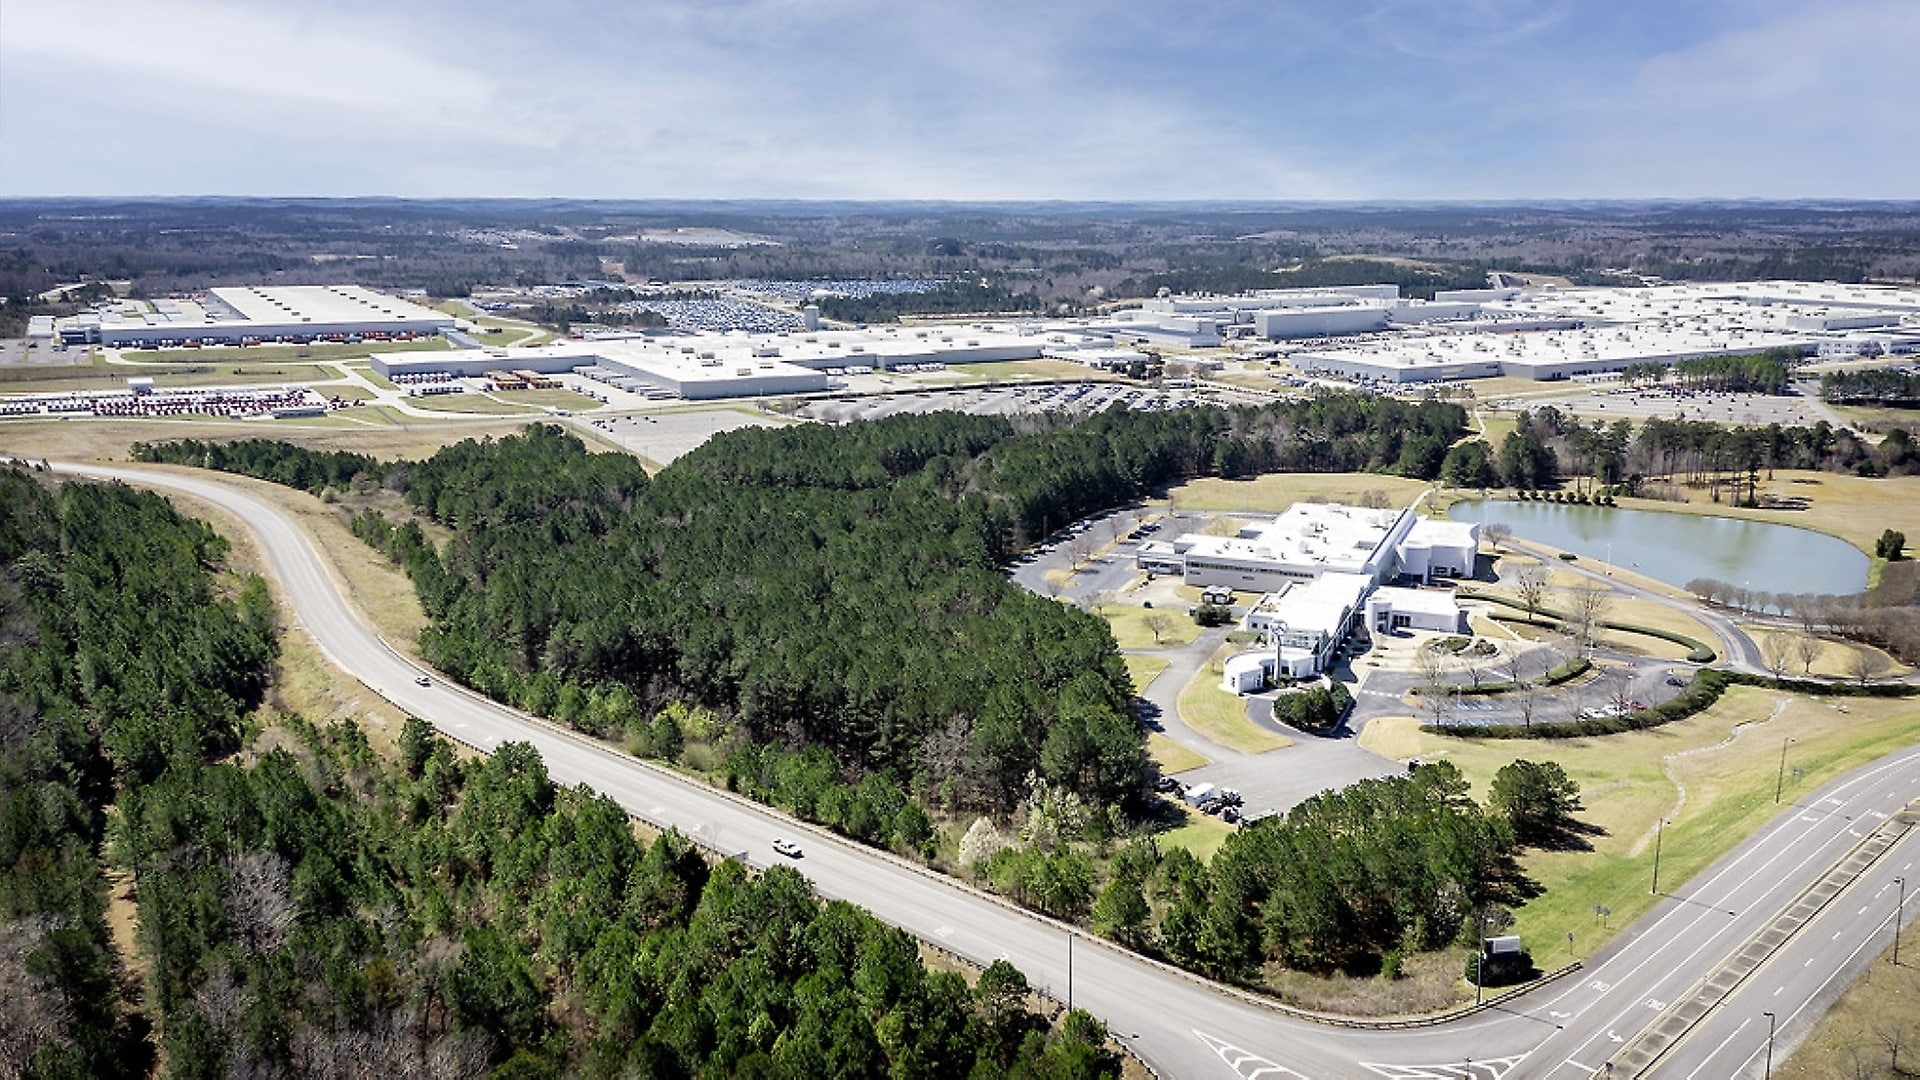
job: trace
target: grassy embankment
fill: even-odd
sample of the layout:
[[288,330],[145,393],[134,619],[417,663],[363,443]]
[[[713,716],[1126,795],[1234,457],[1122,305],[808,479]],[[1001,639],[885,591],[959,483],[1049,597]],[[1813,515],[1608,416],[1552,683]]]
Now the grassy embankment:
[[[1545,968],[1587,954],[1649,908],[1655,831],[1663,817],[1661,880],[1670,888],[1686,881],[1783,810],[1772,801],[1785,739],[1790,739],[1785,803],[1791,804],[1828,780],[1920,739],[1920,713],[1908,699],[1821,700],[1747,687],[1734,687],[1712,708],[1689,719],[1646,731],[1562,741],[1479,741],[1423,733],[1414,718],[1375,719],[1363,731],[1362,745],[1393,758],[1447,759],[1459,767],[1483,798],[1497,769],[1516,758],[1556,761],[1580,786],[1585,809],[1578,817],[1598,828],[1591,849],[1529,852],[1524,867],[1547,891],[1520,909],[1515,932],[1534,943],[1537,961]],[[1594,916],[1595,903],[1612,911],[1604,930]],[[1576,936],[1570,951],[1565,944],[1569,931]]]

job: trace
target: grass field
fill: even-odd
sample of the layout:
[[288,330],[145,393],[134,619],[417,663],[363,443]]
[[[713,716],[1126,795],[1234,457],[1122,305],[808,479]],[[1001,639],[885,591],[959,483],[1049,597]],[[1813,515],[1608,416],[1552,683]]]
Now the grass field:
[[1184,817],[1184,823],[1158,834],[1156,838],[1162,851],[1175,847],[1184,847],[1203,862],[1209,861],[1236,828],[1211,816],[1181,805],[1176,808]]
[[1762,656],[1766,655],[1766,643],[1773,639],[1786,639],[1788,646],[1788,665],[1784,673],[1788,678],[1809,674],[1815,677],[1854,679],[1853,660],[1860,653],[1878,654],[1880,665],[1877,669],[1887,675],[1904,674],[1911,670],[1883,652],[1866,645],[1821,638],[1821,649],[1813,661],[1809,672],[1802,662],[1795,646],[1803,635],[1799,632],[1748,625],[1742,627],[1762,649]]
[[293,360],[335,360],[363,358],[375,353],[450,350],[453,344],[438,335],[406,341],[364,341],[360,343],[268,344],[249,346],[221,346],[193,349],[123,350],[121,354],[128,361],[169,363],[182,362],[235,364],[272,363]]
[[[1780,1080],[1827,1080],[1834,1077],[1889,1078],[1920,1075],[1920,963],[1907,959],[1920,944],[1920,936],[1909,926],[1902,938],[1901,966],[1891,966],[1891,930],[1887,935],[1888,948],[1861,979],[1849,988],[1784,1062],[1776,1061],[1772,1073]],[[1900,1059],[1896,1062],[1893,1051],[1897,1045]],[[1916,903],[1911,894],[1907,903]]]
[[1392,507],[1409,507],[1429,483],[1386,475],[1348,473],[1344,474],[1276,474],[1245,480],[1200,479],[1170,490],[1167,496],[1172,508],[1184,510],[1246,510],[1278,513],[1293,503],[1317,497],[1329,501],[1357,504],[1364,492],[1383,491]]
[[344,418],[367,414],[382,415],[384,411],[374,407],[361,407],[335,414],[323,425],[315,422],[201,421],[129,420],[110,423],[48,420],[0,423],[0,454],[27,458],[78,461],[126,461],[131,444],[189,438],[214,439],[269,437],[320,450],[344,450],[368,454],[381,459],[404,458],[416,460],[428,457],[441,448],[469,438],[500,437],[523,430],[524,423],[505,421],[442,426],[414,420],[409,427],[398,423],[354,424]]
[[546,413],[550,407],[574,411],[599,407],[599,402],[569,390],[561,389],[547,389],[440,395],[411,399],[408,403],[418,409],[469,415],[473,414],[534,415]]
[[126,389],[128,378],[151,376],[160,390],[184,387],[270,385],[317,382],[337,378],[335,372],[310,364],[281,364],[256,367],[194,365],[178,368],[109,367],[104,365],[64,367],[5,368],[5,378],[0,380],[0,392],[11,394],[55,394],[81,391],[92,392]]
[[[1181,646],[1190,643],[1199,635],[1201,627],[1183,613],[1142,608],[1131,604],[1105,604],[1097,608],[1095,613],[1107,620],[1118,645],[1123,650]],[[1147,622],[1149,617],[1164,617],[1167,624],[1157,642]]]
[[1210,764],[1210,759],[1175,742],[1166,736],[1157,732],[1149,732],[1147,738],[1147,750],[1163,775],[1173,775]]
[[1217,744],[1248,754],[1259,754],[1291,745],[1291,740],[1258,727],[1247,717],[1245,700],[1220,688],[1218,662],[1228,655],[1241,651],[1241,647],[1229,644],[1224,646],[1211,663],[1202,667],[1182,690],[1176,703],[1180,719],[1201,736]]
[[[1592,838],[1594,851],[1529,852],[1524,861],[1527,872],[1548,891],[1518,910],[1517,934],[1552,948],[1538,958],[1543,967],[1564,962],[1566,934],[1575,933],[1574,957],[1585,956],[1651,906],[1649,891],[1656,824],[1665,817],[1661,874],[1663,884],[1688,880],[1782,809],[1772,801],[1784,739],[1791,738],[1786,795],[1788,803],[1846,771],[1920,740],[1920,711],[1908,700],[1862,699],[1834,702],[1736,686],[1706,713],[1655,729],[1604,737],[1556,741],[1473,741],[1424,734],[1411,717],[1374,720],[1363,729],[1363,745],[1393,758],[1447,759],[1459,767],[1482,797],[1497,769],[1515,758],[1557,761],[1580,786],[1586,810],[1578,817],[1604,831]],[[1595,925],[1592,909],[1597,902],[1613,909],[1606,931]]]
[[1836,405],[1833,410],[1851,426],[1864,432],[1883,433],[1894,428],[1902,428],[1910,432],[1920,431],[1920,414],[1914,410]]
[[1047,380],[1071,380],[1095,382],[1108,382],[1120,380],[1119,376],[1077,363],[1043,359],[950,365],[948,370],[975,378],[1007,383]]
[[1835,536],[1869,553],[1883,530],[1889,528],[1920,538],[1920,476],[1865,478],[1841,474],[1781,469],[1770,479],[1761,479],[1759,494],[1810,498],[1812,505],[1808,511],[1744,509],[1710,501],[1705,491],[1685,491],[1687,502],[1637,498],[1618,500],[1623,508],[1727,516],[1806,528]]
[[1125,664],[1136,694],[1143,693],[1146,689],[1169,665],[1169,660],[1163,657],[1134,655],[1125,655],[1121,658]]

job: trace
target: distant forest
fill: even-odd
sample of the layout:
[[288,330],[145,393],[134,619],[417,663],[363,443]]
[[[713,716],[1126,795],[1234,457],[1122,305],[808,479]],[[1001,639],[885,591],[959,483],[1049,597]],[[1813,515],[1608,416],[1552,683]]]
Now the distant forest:
[[[1170,288],[1223,291],[1287,285],[1397,283],[1411,295],[1485,282],[1487,270],[1552,275],[1584,283],[1767,278],[1911,282],[1920,279],[1920,203],[1638,203],[1391,206],[1321,204],[1111,205],[592,202],[524,200],[242,199],[0,200],[0,334],[17,333],[30,311],[63,311],[87,300],[86,284],[124,280],[134,296],[156,296],[229,283],[355,283],[461,298],[477,288],[603,281],[628,284],[738,279],[923,278],[984,282],[976,311],[1080,309]],[[647,229],[717,229],[750,241],[704,247],[645,242]],[[887,299],[846,317],[875,321],[903,313],[960,310]],[[40,294],[73,286],[68,300]]]

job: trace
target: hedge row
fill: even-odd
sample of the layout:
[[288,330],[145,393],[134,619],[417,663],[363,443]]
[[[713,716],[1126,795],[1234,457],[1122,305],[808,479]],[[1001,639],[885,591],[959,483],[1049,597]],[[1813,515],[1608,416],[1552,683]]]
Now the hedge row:
[[[1654,637],[1687,647],[1690,651],[1687,660],[1696,663],[1711,663],[1718,658],[1714,650],[1704,643],[1680,634],[1656,628],[1604,620],[1599,624],[1604,628]],[[1466,594],[1472,598],[1523,611],[1526,605],[1509,598],[1478,592]],[[1536,607],[1533,614],[1564,622],[1565,616],[1545,608]],[[1531,625],[1543,625],[1537,618],[1515,619],[1494,615],[1495,620],[1506,622],[1525,622]]]
[[1652,728],[1692,716],[1714,704],[1730,685],[1743,685],[1820,696],[1905,697],[1920,693],[1920,689],[1908,684],[1876,684],[1864,685],[1820,682],[1802,679],[1787,679],[1716,669],[1703,669],[1678,695],[1661,705],[1622,716],[1609,716],[1593,720],[1536,723],[1532,725],[1474,725],[1468,726],[1422,725],[1422,731],[1467,737],[1494,739],[1536,738],[1541,739],[1586,737]]
[[[1584,674],[1592,667],[1591,663],[1583,657],[1575,657],[1543,674],[1537,685],[1549,687],[1560,685]],[[1464,685],[1447,688],[1449,693],[1460,696],[1495,695],[1512,691],[1518,688],[1518,684],[1504,680],[1497,682],[1486,682],[1476,686]],[[1414,696],[1420,696],[1425,688],[1416,686],[1409,692]]]

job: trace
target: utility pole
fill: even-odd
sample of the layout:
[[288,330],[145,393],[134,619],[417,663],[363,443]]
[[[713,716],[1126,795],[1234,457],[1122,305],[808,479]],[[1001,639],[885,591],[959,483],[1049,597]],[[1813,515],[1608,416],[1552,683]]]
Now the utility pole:
[[1664,818],[1657,825],[1655,855],[1650,893],[1658,896],[1658,881],[1664,825]]
[[1771,1063],[1773,1052],[1777,1019],[1775,1013],[1769,1011],[1762,1014],[1769,1020],[1769,1034],[1767,1043],[1765,1073],[1765,1080],[1771,1080]]
[[1788,747],[1793,741],[1792,737],[1787,737],[1783,740],[1776,782],[1776,806],[1780,803],[1782,798],[1784,777],[1784,771]]

